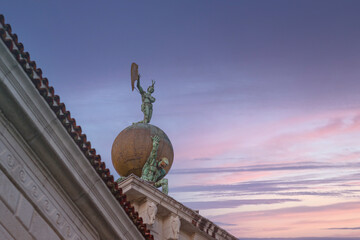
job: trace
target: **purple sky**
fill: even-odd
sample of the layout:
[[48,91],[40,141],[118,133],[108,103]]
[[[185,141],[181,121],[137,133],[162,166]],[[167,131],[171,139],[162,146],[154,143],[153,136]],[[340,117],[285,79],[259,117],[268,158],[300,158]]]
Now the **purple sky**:
[[140,95],[130,88],[130,66],[132,62],[138,62],[144,88],[155,78],[155,102],[152,123],[164,130],[172,141],[175,153],[174,165],[168,176],[170,183],[170,195],[209,218],[236,236],[245,238],[284,237],[336,237],[340,239],[360,236],[360,161],[360,93],[360,1],[167,1],[56,1],[35,0],[31,1],[8,1],[1,6],[5,18],[19,38],[58,94],[111,171],[113,175],[118,176],[112,166],[110,153],[112,142],[121,130],[142,118]]

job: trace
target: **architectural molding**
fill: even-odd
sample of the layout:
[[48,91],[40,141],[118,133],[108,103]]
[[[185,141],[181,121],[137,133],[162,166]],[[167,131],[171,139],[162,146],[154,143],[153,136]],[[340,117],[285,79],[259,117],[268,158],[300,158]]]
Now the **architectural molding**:
[[151,226],[149,225],[151,231],[156,239],[176,240],[181,239],[187,240],[202,239],[236,240],[238,239],[206,218],[203,217],[193,210],[185,206],[171,197],[163,193],[147,182],[133,174],[122,180],[119,184],[128,197],[131,202],[139,211],[140,216],[144,219],[147,218],[145,209],[150,203],[154,203],[157,207],[157,211],[155,221]]
[[[92,239],[100,239],[96,232],[87,221],[80,211],[72,209],[67,212],[64,211],[64,207],[59,204],[58,200],[62,198],[63,192],[59,192],[55,197],[46,188],[46,184],[42,180],[50,181],[51,177],[42,175],[44,174],[36,168],[31,168],[32,164],[31,163],[36,156],[30,153],[30,150],[24,151],[23,147],[27,145],[23,142],[16,141],[12,134],[17,135],[14,128],[11,132],[7,130],[11,130],[11,124],[6,119],[2,113],[0,113],[0,168],[22,193],[39,211],[61,235],[65,239],[71,240]],[[82,219],[81,225],[73,220]],[[70,211],[74,211],[72,217],[68,214]],[[87,229],[81,231],[78,227]],[[72,203],[68,203],[68,205],[72,205]],[[59,190],[62,188],[56,188]]]

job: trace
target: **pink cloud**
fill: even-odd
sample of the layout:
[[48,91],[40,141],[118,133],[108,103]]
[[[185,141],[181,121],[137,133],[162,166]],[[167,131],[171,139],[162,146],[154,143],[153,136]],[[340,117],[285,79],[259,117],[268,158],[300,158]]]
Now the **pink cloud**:
[[278,146],[287,145],[292,143],[312,141],[340,135],[348,133],[354,131],[359,131],[360,129],[359,119],[360,115],[359,115],[354,118],[355,119],[351,124],[347,125],[345,124],[343,119],[336,119],[331,121],[327,124],[317,128],[307,131],[300,132],[296,133],[290,133],[279,136],[272,139],[268,142],[268,145],[273,146]]
[[[211,128],[209,124],[205,124],[196,128],[186,131],[178,139],[175,148],[177,158],[184,159],[184,165],[193,158],[220,158],[225,155],[240,156],[247,156],[247,162],[257,160],[262,161],[267,160],[283,162],[284,161],[292,161],[297,157],[301,157],[303,162],[304,153],[315,153],[324,150],[319,148],[314,148],[314,143],[321,141],[337,142],[336,138],[348,139],[349,142],[354,141],[348,136],[360,131],[360,115],[357,109],[352,110],[330,111],[317,114],[311,114],[294,117],[286,117],[268,122],[262,124],[260,120],[256,123],[247,124],[237,123],[232,120],[227,124],[222,126],[215,125]],[[220,162],[216,162],[220,166],[225,166]],[[184,166],[181,162],[179,166]],[[237,164],[241,164],[240,160]]]
[[360,208],[360,202],[348,202],[322,206],[308,207],[304,206],[300,207],[286,208],[262,211],[239,212],[210,217],[216,221],[235,224],[238,226],[223,226],[239,237],[315,237],[326,236],[333,237],[337,236],[348,237],[359,237],[360,230],[346,230],[340,228],[354,228],[360,225],[360,217],[357,210]]
[[254,180],[261,178],[268,177],[274,174],[273,172],[244,172],[240,174],[236,172],[234,173],[229,173],[225,174],[217,175],[213,177],[209,176],[209,174],[199,174],[194,177],[194,181],[195,179],[197,183],[201,181],[206,183],[206,185],[221,184],[232,184]]

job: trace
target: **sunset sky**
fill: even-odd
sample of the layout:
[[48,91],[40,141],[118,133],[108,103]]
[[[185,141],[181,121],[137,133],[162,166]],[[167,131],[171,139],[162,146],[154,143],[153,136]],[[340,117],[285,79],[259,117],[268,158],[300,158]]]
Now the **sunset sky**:
[[144,89],[151,84],[151,79],[156,80],[152,123],[166,132],[173,144],[175,155],[173,167],[168,175],[170,188],[169,195],[193,209],[199,209],[201,214],[239,238],[285,238],[318,237],[340,239],[360,237],[360,1],[305,1],[271,0],[235,1],[195,0],[169,1],[89,1],[3,0],[1,12],[29,53],[69,110],[115,177],[119,176],[112,166],[110,153],[113,140],[121,130],[142,118],[140,94],[130,91],[130,66],[132,62],[138,63]]

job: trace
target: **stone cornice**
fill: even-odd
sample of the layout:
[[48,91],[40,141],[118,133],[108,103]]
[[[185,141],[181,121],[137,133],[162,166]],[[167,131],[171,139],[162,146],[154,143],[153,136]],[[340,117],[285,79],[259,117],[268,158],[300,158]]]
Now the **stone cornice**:
[[171,197],[163,193],[147,182],[143,180],[132,174],[121,181],[119,185],[128,196],[129,198],[134,200],[139,199],[145,199],[154,202],[160,206],[168,211],[168,214],[174,214],[180,217],[181,220],[188,223],[194,227],[194,231],[198,231],[211,237],[217,239],[222,239],[237,240],[237,238],[233,236],[226,231],[215,224],[206,218],[202,216],[193,210],[185,206]]

